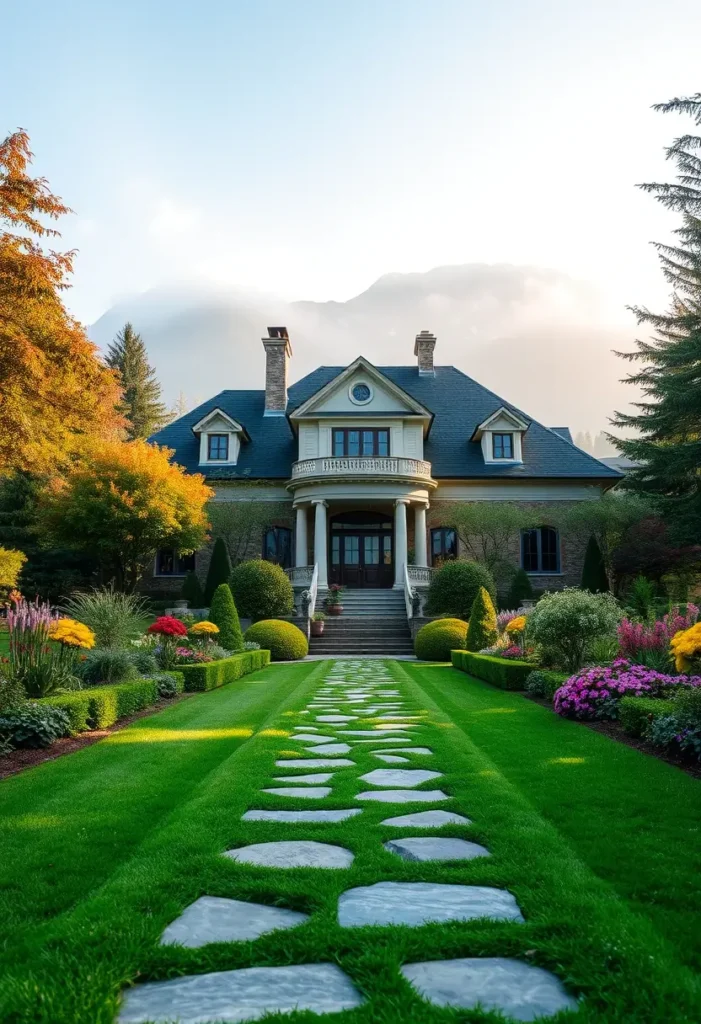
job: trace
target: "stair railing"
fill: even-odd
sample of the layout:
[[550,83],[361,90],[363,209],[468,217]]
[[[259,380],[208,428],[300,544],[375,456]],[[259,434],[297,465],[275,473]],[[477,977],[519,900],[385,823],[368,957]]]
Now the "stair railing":
[[310,619],[314,615],[317,598],[318,588],[318,578],[319,572],[318,563],[314,564],[311,582],[309,588],[309,607],[308,614]]
[[407,617],[407,620],[411,620],[415,612],[415,603],[418,596],[412,587],[406,563],[405,562],[403,569],[404,594]]

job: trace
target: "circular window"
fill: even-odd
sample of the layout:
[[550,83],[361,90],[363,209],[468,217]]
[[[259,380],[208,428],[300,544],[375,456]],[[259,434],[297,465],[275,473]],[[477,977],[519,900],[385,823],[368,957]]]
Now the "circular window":
[[360,382],[353,385],[350,390],[350,396],[353,402],[357,404],[365,404],[371,400],[372,396],[372,391],[369,385],[363,382]]

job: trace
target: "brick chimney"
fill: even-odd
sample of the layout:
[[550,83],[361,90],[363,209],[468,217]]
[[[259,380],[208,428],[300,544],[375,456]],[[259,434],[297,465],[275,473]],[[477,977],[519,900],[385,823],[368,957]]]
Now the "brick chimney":
[[418,367],[419,375],[435,375],[433,356],[436,343],[436,337],[426,330],[422,330],[416,337],[415,342],[414,353],[418,358]]
[[278,416],[285,415],[287,402],[287,361],[293,355],[286,327],[268,327],[268,336],[262,339],[266,354],[265,416]]

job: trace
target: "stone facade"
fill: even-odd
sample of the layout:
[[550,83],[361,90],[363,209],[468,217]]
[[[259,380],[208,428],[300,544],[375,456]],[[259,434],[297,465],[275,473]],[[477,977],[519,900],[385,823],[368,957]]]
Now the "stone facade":
[[428,374],[434,374],[434,351],[436,343],[436,337],[428,331],[424,330],[416,338],[414,351],[417,358],[419,372],[421,375]]
[[269,328],[269,337],[262,339],[266,354],[265,414],[285,415],[287,404],[287,385],[288,359],[292,354],[290,343],[285,328]]

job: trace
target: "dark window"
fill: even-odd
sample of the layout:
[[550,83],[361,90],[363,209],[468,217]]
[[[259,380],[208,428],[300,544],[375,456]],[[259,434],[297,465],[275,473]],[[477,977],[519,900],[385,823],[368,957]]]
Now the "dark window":
[[359,456],[370,457],[388,457],[390,452],[389,429],[333,429],[333,457],[355,457]]
[[172,549],[162,549],[157,552],[156,563],[156,575],[161,576],[174,576],[185,575],[187,572],[195,570],[195,554],[191,553],[186,555],[178,553]]
[[228,434],[208,434],[208,460],[213,461],[228,461],[229,438]]
[[451,528],[435,528],[431,530],[431,561],[433,565],[446,560],[452,560],[457,558],[457,536],[455,530]]
[[513,434],[509,433],[493,433],[493,459],[513,459]]
[[292,530],[284,527],[272,527],[265,531],[263,539],[263,558],[268,561],[273,562],[285,568],[289,568],[292,563]]
[[546,526],[534,529],[522,531],[521,550],[522,567],[529,573],[559,573],[559,535],[556,529]]
[[356,402],[363,403],[367,402],[371,397],[371,389],[367,384],[359,383],[352,388],[352,395]]

